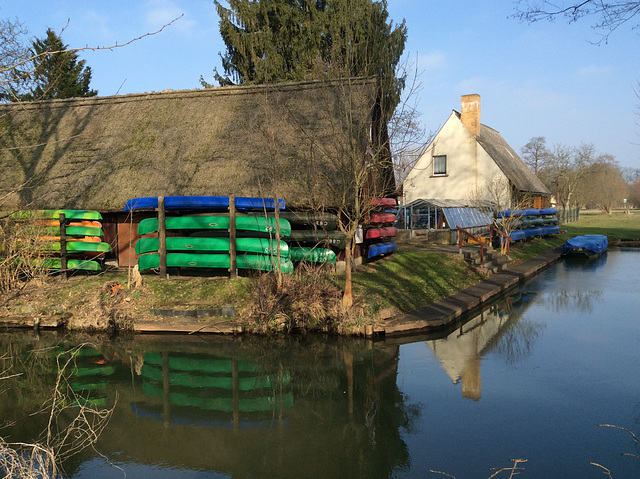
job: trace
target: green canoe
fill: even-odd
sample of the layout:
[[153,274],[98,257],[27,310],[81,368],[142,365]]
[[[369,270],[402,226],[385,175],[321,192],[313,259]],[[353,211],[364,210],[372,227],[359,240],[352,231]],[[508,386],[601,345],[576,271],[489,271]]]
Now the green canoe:
[[15,212],[12,217],[16,219],[40,218],[59,219],[59,214],[64,213],[66,219],[81,220],[101,220],[102,218],[101,214],[97,211],[89,210],[74,210],[63,209],[59,210],[48,210],[26,211]]
[[[106,253],[112,251],[110,244],[105,242],[98,242],[68,241],[66,244],[66,249],[68,254],[85,253]],[[49,243],[43,243],[43,250],[50,252],[54,252],[59,253],[61,249],[60,242],[53,242]]]
[[[228,254],[167,253],[167,267],[202,268],[217,268],[228,269],[230,266],[230,259]],[[238,255],[236,261],[237,267],[241,269],[250,269],[266,271],[272,271],[275,267],[276,259],[266,255],[246,254],[248,255]],[[142,255],[138,258],[138,266],[140,271],[159,267],[159,254],[150,253]],[[286,259],[281,261],[281,271],[285,273],[293,273],[293,265],[290,260]]]
[[[103,236],[102,228],[89,226],[67,226],[65,230],[67,236]],[[60,234],[60,228],[57,226],[37,226],[35,231],[40,234],[49,234],[57,236]]]
[[290,252],[292,261],[303,261],[321,263],[329,263],[336,264],[336,254],[331,249],[325,248],[297,247],[291,247]]
[[[229,230],[229,216],[182,216],[180,217],[166,217],[165,224],[168,230]],[[240,216],[236,218],[236,229],[241,230],[275,234],[276,230],[276,222],[274,218],[254,217],[249,216],[245,217]],[[138,227],[138,234],[142,235],[158,231],[158,218],[148,218],[142,220]],[[289,236],[291,229],[290,223],[284,219],[280,219],[280,236]]]
[[[167,251],[215,252],[229,252],[229,238],[221,237],[166,237],[166,244]],[[246,252],[271,255],[277,253],[275,241],[267,238],[236,238],[236,250],[240,252]],[[159,238],[141,238],[135,245],[136,254],[141,254],[158,251],[159,243]],[[280,256],[286,259],[289,255],[289,247],[284,241],[280,241]]]
[[[101,271],[102,269],[100,265],[97,261],[80,259],[67,259],[67,269],[72,270],[95,271]],[[60,270],[61,266],[61,259],[57,258],[46,258],[43,262],[44,267],[51,270]]]
[[295,242],[305,244],[325,244],[333,246],[339,249],[345,249],[346,245],[346,237],[342,232],[338,231],[310,230],[292,230],[288,240],[291,242]]

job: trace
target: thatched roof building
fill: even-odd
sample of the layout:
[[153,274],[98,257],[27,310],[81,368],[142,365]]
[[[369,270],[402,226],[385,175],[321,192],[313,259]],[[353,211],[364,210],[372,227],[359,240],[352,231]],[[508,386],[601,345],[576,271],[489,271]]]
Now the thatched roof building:
[[[120,211],[128,198],[167,195],[202,195],[277,196],[286,200],[288,205],[332,205],[351,180],[344,175],[355,157],[366,158],[389,150],[371,145],[371,138],[386,140],[386,127],[377,123],[377,88],[375,78],[336,81],[304,82],[257,86],[243,86],[11,104],[0,105],[0,208],[72,208]],[[394,182],[390,158],[383,158],[377,179],[387,187]]]

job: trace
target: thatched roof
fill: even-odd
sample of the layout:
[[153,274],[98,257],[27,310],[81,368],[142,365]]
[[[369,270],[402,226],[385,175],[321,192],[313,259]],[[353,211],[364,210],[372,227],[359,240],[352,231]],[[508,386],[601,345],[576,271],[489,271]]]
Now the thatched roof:
[[200,195],[279,196],[292,205],[327,204],[337,201],[338,191],[343,186],[339,171],[346,166],[350,151],[369,152],[370,124],[375,115],[376,81],[371,79],[290,83],[273,85],[230,87],[0,105],[0,207],[63,208],[120,210],[128,198],[165,195]]
[[502,171],[520,192],[543,195],[543,196],[551,194],[542,182],[527,166],[524,162],[506,141],[502,137],[499,132],[485,125],[481,124],[480,131],[477,141],[495,162]]

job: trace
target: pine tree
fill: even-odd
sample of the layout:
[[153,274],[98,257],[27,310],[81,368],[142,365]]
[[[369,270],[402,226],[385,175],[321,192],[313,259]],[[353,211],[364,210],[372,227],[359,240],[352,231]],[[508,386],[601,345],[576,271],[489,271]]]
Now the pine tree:
[[407,32],[405,22],[394,26],[389,20],[386,1],[362,0],[229,0],[226,8],[217,0],[215,2],[220,19],[220,31],[227,50],[221,55],[224,74],[214,71],[215,80],[221,85],[252,83],[268,83],[325,78],[376,76],[380,79],[383,95],[383,109],[388,120],[398,103],[405,79],[396,77],[396,67],[403,53]]
[[46,38],[34,40],[32,49],[33,61],[33,85],[30,91],[20,96],[21,100],[27,101],[49,99],[59,99],[79,97],[89,97],[97,95],[97,91],[90,89],[89,85],[91,78],[91,67],[85,66],[86,60],[79,60],[76,53],[68,50],[68,45],[64,44],[61,38],[52,29],[47,29]]

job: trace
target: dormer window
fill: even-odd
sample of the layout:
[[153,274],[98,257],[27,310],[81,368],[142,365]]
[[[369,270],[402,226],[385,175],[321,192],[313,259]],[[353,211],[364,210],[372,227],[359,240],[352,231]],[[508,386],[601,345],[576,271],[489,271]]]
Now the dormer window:
[[437,156],[433,156],[433,176],[447,176],[447,159],[446,155],[439,155]]

